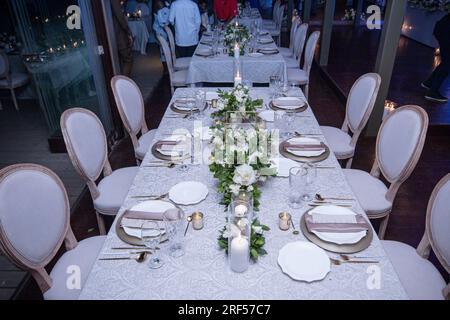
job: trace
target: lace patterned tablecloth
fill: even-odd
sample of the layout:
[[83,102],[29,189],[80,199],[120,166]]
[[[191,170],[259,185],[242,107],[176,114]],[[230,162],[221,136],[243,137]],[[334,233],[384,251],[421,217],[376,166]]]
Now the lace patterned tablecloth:
[[[193,56],[188,70],[187,83],[193,85],[193,84],[206,82],[213,83],[234,83],[234,65],[235,61],[234,57],[228,55],[223,53],[223,43],[219,48],[220,53],[214,57],[203,57],[195,55]],[[252,57],[247,54],[240,57],[242,68],[242,74],[243,80],[247,80],[253,83],[268,83],[271,76],[278,75],[283,79],[287,79],[287,72],[285,60],[279,52],[278,54],[266,55],[256,57]],[[211,39],[203,36],[196,50],[196,51],[211,48],[202,44],[203,41]],[[274,42],[270,44],[258,44],[257,48],[278,48]],[[266,35],[264,38],[271,37]]]
[[[96,261],[80,295],[80,299],[191,299],[195,300],[208,299],[404,299],[408,298],[376,235],[370,247],[359,255],[377,257],[379,270],[368,265],[348,264],[331,267],[331,272],[321,281],[310,284],[293,280],[282,272],[277,263],[278,252],[285,244],[295,241],[306,241],[303,235],[295,236],[290,232],[282,232],[278,227],[278,213],[282,211],[291,211],[295,223],[298,227],[301,216],[306,210],[307,206],[299,210],[292,210],[287,206],[288,178],[270,178],[262,189],[261,207],[258,216],[261,222],[270,226],[271,231],[266,233],[266,248],[269,254],[261,258],[257,264],[252,264],[247,272],[241,274],[233,273],[228,266],[225,253],[218,248],[217,241],[218,231],[225,225],[225,216],[224,207],[218,204],[221,197],[216,191],[216,182],[206,165],[193,166],[188,173],[182,174],[177,169],[155,168],[141,168],[132,186],[120,213],[139,202],[129,196],[147,194],[164,194],[175,184],[182,181],[191,180],[199,181],[207,185],[210,191],[208,198],[201,204],[185,208],[188,214],[200,209],[205,215],[205,228],[200,231],[189,230],[185,239],[186,255],[177,259],[164,255],[165,266],[157,270],[150,270],[146,263],[139,264],[134,261]],[[334,169],[319,170],[315,183],[320,192],[329,196],[354,196],[334,156],[330,157],[320,165],[337,167]],[[184,128],[191,130],[194,125],[192,121],[164,117],[155,139],[161,139],[163,134],[175,129]],[[310,117],[296,117],[296,129],[304,133],[320,133],[320,129],[311,109],[302,114]],[[112,252],[111,248],[115,246],[126,246],[116,235],[114,225],[110,231],[101,254]],[[259,88],[252,90],[252,96],[264,98],[268,103],[268,89]],[[380,275],[380,288],[374,288],[371,279]],[[150,151],[142,163],[147,164],[153,157]],[[364,213],[357,203],[354,208],[358,213]],[[194,89],[177,89],[175,97],[184,91]],[[211,121],[207,116],[204,125],[209,125]],[[332,253],[327,253],[332,257],[338,257]],[[173,112],[168,108],[166,115]]]

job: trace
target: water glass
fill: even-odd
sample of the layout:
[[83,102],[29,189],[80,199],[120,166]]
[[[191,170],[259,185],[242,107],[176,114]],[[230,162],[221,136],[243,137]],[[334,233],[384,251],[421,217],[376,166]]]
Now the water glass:
[[292,137],[293,137],[293,125],[295,121],[296,112],[290,110],[285,112],[283,117],[283,121],[285,125],[285,128],[283,136],[284,138],[288,139]]
[[197,90],[195,94],[195,107],[198,111],[201,118],[204,116],[204,112],[206,108],[206,95],[205,91],[201,90]]
[[312,164],[306,164],[301,167],[295,167],[290,169],[289,184],[290,182],[289,201],[289,206],[294,209],[299,209],[302,205],[302,201],[307,202],[312,201],[314,197],[314,184],[317,174],[316,167]]
[[275,99],[278,93],[280,84],[280,76],[276,75],[270,77],[270,83],[269,83],[271,90],[272,95],[272,99]]
[[175,211],[168,211],[163,214],[163,219],[167,236],[171,243],[169,247],[169,252],[170,256],[177,258],[183,256],[185,253],[183,246],[182,237],[187,220],[186,221],[185,213],[181,210]]
[[195,117],[196,109],[195,111],[196,103],[196,98],[194,93],[188,93],[186,99],[186,106],[188,110],[189,114],[188,115],[188,120],[196,120],[196,115]]
[[157,248],[161,241],[163,234],[163,230],[159,222],[153,221],[145,221],[141,227],[141,239],[143,243],[152,253],[148,265],[152,269],[157,269],[161,267],[164,263],[159,256],[158,250]]

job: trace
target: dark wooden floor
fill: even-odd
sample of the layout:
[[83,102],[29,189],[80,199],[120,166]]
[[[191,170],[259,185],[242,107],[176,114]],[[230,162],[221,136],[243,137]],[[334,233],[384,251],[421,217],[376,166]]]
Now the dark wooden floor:
[[[431,124],[450,124],[450,102],[446,104],[433,103],[424,98],[426,91],[420,86],[421,82],[427,79],[441,58],[435,56],[434,49],[402,36],[399,42],[397,56],[393,72],[388,98],[400,105],[413,104],[421,106],[426,110],[429,115]],[[329,64],[325,69],[346,95],[347,95],[356,79],[364,73],[373,72],[376,58],[381,31],[371,31],[364,27],[357,28],[341,26],[334,26],[330,51]],[[441,88],[441,93],[450,98],[450,76]]]

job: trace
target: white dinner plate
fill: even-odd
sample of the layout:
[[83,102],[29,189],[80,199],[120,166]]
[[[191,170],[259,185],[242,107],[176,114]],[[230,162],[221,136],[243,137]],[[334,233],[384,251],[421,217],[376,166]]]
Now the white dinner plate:
[[[316,151],[309,151],[290,149],[288,147],[287,151],[292,154],[297,156],[304,157],[317,157],[325,153],[326,151],[326,147],[322,150]],[[301,144],[320,145],[321,141],[317,139],[304,137],[298,137],[288,140],[288,142],[296,144]]]
[[[168,210],[176,208],[175,205],[169,202],[160,200],[151,200],[149,201],[142,202],[132,207],[130,210],[134,211],[149,212],[158,212],[163,213]],[[124,232],[132,237],[141,238],[141,230],[138,228],[123,227]]]
[[302,242],[287,243],[280,251],[278,257],[278,263],[284,273],[288,275],[293,279],[299,281],[311,282],[323,280],[330,271],[331,266],[329,258],[325,251],[314,244],[309,242]]
[[277,173],[277,177],[289,177],[290,173],[290,169],[299,166],[299,163],[290,159],[285,158],[283,157],[279,157],[279,158],[275,160],[275,164],[274,167],[278,168]]
[[207,187],[202,183],[194,181],[186,181],[188,182],[183,182],[176,185],[171,188],[169,192],[169,199],[177,204],[184,205],[190,205],[197,204],[204,200],[207,196],[209,192]]
[[[356,232],[350,233],[332,233],[309,231],[311,232],[324,241],[335,243],[339,245],[348,244],[356,244],[367,235],[367,231]],[[353,211],[347,208],[336,206],[331,205],[329,206],[320,206],[308,212],[309,215],[314,215],[315,213],[325,215],[349,215],[356,216],[357,214]]]

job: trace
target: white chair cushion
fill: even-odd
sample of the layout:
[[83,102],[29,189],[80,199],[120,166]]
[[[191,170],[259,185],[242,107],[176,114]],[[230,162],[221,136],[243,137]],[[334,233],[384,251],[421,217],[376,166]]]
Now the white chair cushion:
[[185,86],[186,84],[186,82],[188,70],[178,70],[180,71],[175,71],[172,75],[172,85],[175,86]]
[[300,69],[300,65],[299,61],[292,56],[290,57],[286,57],[284,58],[286,63],[286,67],[289,69]]
[[[17,88],[23,86],[29,82],[29,78],[28,74],[24,73],[12,73],[10,76],[11,83],[13,88]],[[0,88],[7,89],[5,88],[10,88],[10,85],[6,79],[5,77],[4,79],[0,79]]]
[[190,63],[192,59],[191,57],[183,57],[181,58],[177,58],[174,66],[175,68],[175,70],[181,70],[188,69],[190,65]]
[[299,84],[305,84],[309,83],[309,79],[308,76],[304,70],[300,69],[294,69],[288,68],[290,69],[287,69],[288,80],[289,82],[293,82]]
[[321,126],[321,129],[324,135],[329,146],[334,153],[338,159],[347,159],[353,157],[355,149],[351,144],[351,139],[350,135],[338,128],[325,126]]
[[383,182],[364,171],[352,169],[344,169],[343,171],[349,184],[367,215],[373,215],[385,213],[389,213],[393,204],[386,199],[387,188]]
[[411,300],[443,300],[444,298],[442,290],[444,289],[446,285],[445,281],[439,271],[435,268],[431,262],[419,256],[414,248],[401,242],[389,241],[381,241],[384,248],[398,275],[401,282]]
[[129,167],[127,168],[123,168],[116,170],[110,175],[101,180],[98,186],[100,196],[94,200],[94,208],[100,213],[107,215],[116,215],[122,205],[138,171],[138,167]]
[[281,47],[277,48],[279,49],[281,55],[286,58],[291,58],[293,55],[293,50],[290,48]]
[[139,147],[135,150],[136,156],[139,160],[143,160],[146,154],[149,150],[153,141],[155,136],[156,130],[150,130],[150,131],[143,135],[139,138]]
[[[52,286],[48,291],[44,293],[44,298],[47,300],[77,300],[87,278],[93,266],[95,261],[98,256],[106,238],[106,236],[98,236],[86,239],[78,243],[78,246],[72,250],[66,252],[58,261],[52,270],[50,274],[52,281]],[[76,266],[80,268],[80,279],[81,289],[69,289],[67,285],[67,279],[72,275],[67,273],[69,266]]]

